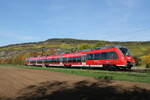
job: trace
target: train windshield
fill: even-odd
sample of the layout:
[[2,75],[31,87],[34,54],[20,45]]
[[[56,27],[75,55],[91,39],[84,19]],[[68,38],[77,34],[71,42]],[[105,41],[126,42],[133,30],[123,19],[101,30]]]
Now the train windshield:
[[120,48],[120,49],[124,55],[126,55],[130,56],[129,50],[126,48]]

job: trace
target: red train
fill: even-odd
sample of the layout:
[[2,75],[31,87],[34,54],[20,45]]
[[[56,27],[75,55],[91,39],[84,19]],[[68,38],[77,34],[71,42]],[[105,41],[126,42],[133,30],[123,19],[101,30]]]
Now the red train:
[[129,69],[133,66],[135,65],[135,61],[131,55],[130,54],[128,49],[123,46],[106,46],[101,48],[100,48],[96,50],[91,50],[78,52],[67,54],[54,55],[50,56],[34,57],[30,57],[26,59],[25,65],[38,65],[53,66],[57,66],[74,67],[95,67],[112,68],[116,68]]

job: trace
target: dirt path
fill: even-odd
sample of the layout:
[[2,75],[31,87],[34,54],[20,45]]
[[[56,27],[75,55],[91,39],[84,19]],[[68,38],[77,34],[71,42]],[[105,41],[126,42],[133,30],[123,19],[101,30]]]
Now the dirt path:
[[[32,100],[34,96],[35,97],[38,97],[34,100],[47,100],[46,97],[49,98],[53,97],[57,94],[53,95],[51,94],[56,93],[59,91],[58,95],[59,93],[60,95],[60,91],[63,91],[63,93],[66,93],[66,89],[72,89],[70,93],[75,89],[82,93],[83,91],[80,90],[80,88],[83,90],[92,90],[93,88],[99,92],[102,88],[107,87],[117,88],[118,89],[112,91],[116,91],[125,91],[135,91],[135,90],[136,89],[140,89],[136,91],[144,92],[142,91],[144,91],[149,94],[150,88],[150,84],[143,83],[129,82],[124,82],[116,81],[108,82],[101,80],[97,80],[93,78],[81,76],[73,75],[66,74],[58,72],[53,72],[44,70],[40,70],[24,69],[12,67],[0,67],[0,99],[5,98],[15,98]],[[86,87],[86,89],[83,89],[83,87]],[[74,96],[74,92],[73,91],[73,96]],[[67,94],[69,95],[71,95],[72,94]],[[65,95],[67,95],[66,94],[62,94]],[[89,95],[87,94],[86,94],[87,96]],[[106,93],[108,92],[107,90]]]

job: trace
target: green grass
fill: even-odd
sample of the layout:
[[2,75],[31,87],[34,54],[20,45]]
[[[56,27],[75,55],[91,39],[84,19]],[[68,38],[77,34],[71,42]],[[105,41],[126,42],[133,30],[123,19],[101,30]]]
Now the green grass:
[[71,74],[79,75],[83,76],[87,76],[96,78],[100,79],[115,80],[125,81],[136,82],[150,83],[150,73],[139,73],[131,72],[133,73],[129,72],[123,72],[109,71],[99,70],[83,69],[76,69],[60,68],[50,68],[52,67],[44,68],[32,66],[15,65],[0,65],[1,66],[10,67],[8,66],[13,66],[19,68],[35,69],[36,70],[46,70],[50,71],[61,72]]

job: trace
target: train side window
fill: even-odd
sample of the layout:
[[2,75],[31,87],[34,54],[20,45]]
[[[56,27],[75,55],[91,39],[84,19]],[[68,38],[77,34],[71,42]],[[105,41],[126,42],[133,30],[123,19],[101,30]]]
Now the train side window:
[[29,60],[30,64],[32,60]]
[[56,57],[54,60],[55,64],[57,61]]
[[70,62],[73,62],[73,57],[71,57],[70,60]]
[[74,57],[71,57],[71,62],[74,62]]
[[110,59],[117,59],[118,57],[116,53],[117,52],[108,52],[107,56],[109,60]]
[[76,62],[76,61],[75,57],[72,57],[72,62]]
[[94,56],[94,54],[87,54],[87,58],[88,60],[92,60]]
[[43,59],[38,60],[41,62],[39,63],[43,63]]
[[97,60],[97,59],[101,59],[101,53],[95,53],[94,55],[94,59]]
[[69,62],[73,62],[73,57],[71,57],[71,61]]
[[100,58],[105,59],[117,59],[118,57],[116,53],[114,52],[104,52],[103,54],[102,52],[102,57]]
[[52,61],[52,59],[47,59],[46,61],[47,63],[51,63]]
[[53,59],[50,59],[51,64],[53,61]]
[[59,61],[59,59],[57,57],[56,60],[57,64]]
[[107,59],[107,52],[103,52],[102,54],[101,52],[101,59]]
[[45,59],[45,63],[48,63],[48,59]]
[[[40,63],[40,59],[37,59],[36,62]],[[35,62],[34,59],[33,62]]]
[[63,61],[64,63],[67,62],[67,58],[63,58]]
[[78,57],[75,57],[75,62],[79,62],[77,61]]
[[57,61],[56,57],[54,60],[55,64]]
[[64,58],[59,58],[59,62],[62,62],[62,59]]
[[46,61],[46,59],[43,59],[43,63],[47,62]]
[[54,61],[54,59],[51,59],[51,63],[55,62]]
[[76,62],[75,57],[72,57],[71,60],[71,62]]
[[55,57],[55,63],[59,62],[58,61],[57,57],[56,59]]
[[57,58],[57,62],[60,62],[60,58]]
[[49,63],[50,63],[50,59],[47,59],[46,62]]
[[54,64],[56,61],[55,57],[53,60]]
[[81,57],[77,57],[77,62],[81,62]]
[[59,62],[58,61],[57,57],[56,59],[55,57],[55,63]]
[[44,63],[48,62],[47,61],[47,59],[44,59]]
[[65,58],[62,58],[62,62],[64,62]]
[[69,58],[71,57],[67,58],[68,62],[71,62],[71,58]]
[[47,63],[51,63],[51,59],[47,59]]
[[47,62],[46,61],[46,59],[43,59],[43,63]]
[[73,57],[73,62],[76,62],[76,57]]

